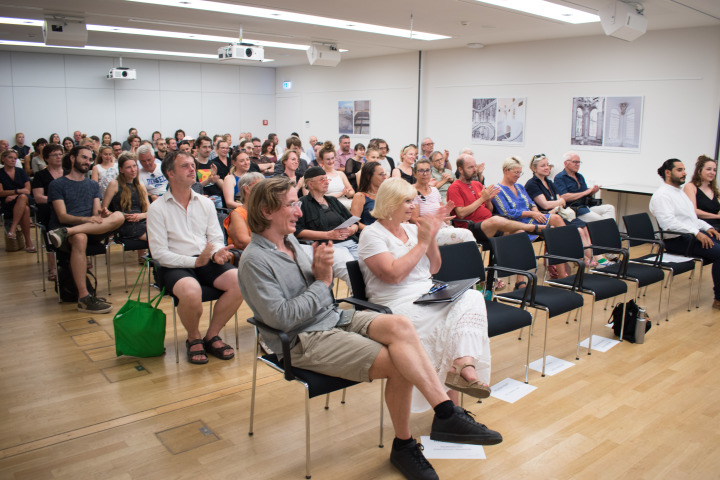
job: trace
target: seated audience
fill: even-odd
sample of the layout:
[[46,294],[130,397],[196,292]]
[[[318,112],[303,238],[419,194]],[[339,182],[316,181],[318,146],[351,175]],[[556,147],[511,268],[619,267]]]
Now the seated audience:
[[[37,221],[41,224],[47,227],[49,224],[52,206],[48,203],[48,191],[50,183],[54,180],[63,176],[63,170],[62,166],[63,156],[63,148],[58,144],[51,143],[43,149],[43,159],[47,166],[36,174],[31,183],[33,197],[37,207]],[[47,252],[48,270],[48,280],[53,281],[56,279],[57,270],[56,269],[55,255]]]
[[30,161],[28,162],[30,167],[30,171],[33,176],[47,166],[43,158],[43,150],[46,145],[48,145],[48,141],[44,138],[40,138],[35,142],[33,144],[34,152],[30,154]]
[[49,143],[54,144],[61,144],[60,139],[60,137],[58,133],[53,133],[48,137],[49,139]]
[[340,135],[338,148],[335,157],[335,161],[334,168],[340,171],[344,171],[347,160],[353,157],[355,153],[350,147],[351,141],[348,135],[342,134],[344,135]]
[[110,182],[117,179],[118,173],[118,166],[111,147],[101,146],[99,149],[97,157],[91,173],[91,179],[99,184],[101,193],[101,198],[104,198],[105,192]]
[[318,152],[318,162],[320,166],[324,171],[325,175],[329,182],[328,189],[325,195],[336,197],[346,209],[350,208],[352,198],[355,193],[348,180],[344,172],[336,170],[336,163],[334,145],[328,140]]
[[[449,388],[479,398],[487,398],[490,393],[489,383],[491,367],[491,359],[485,307],[481,292],[470,289],[453,302],[420,305],[412,303],[433,287],[431,276],[440,269],[441,259],[436,237],[439,230],[449,212],[449,208],[441,207],[433,214],[419,217],[415,225],[408,223],[415,209],[413,201],[417,193],[413,187],[400,179],[388,179],[379,189],[375,206],[372,213],[378,220],[364,230],[359,247],[360,267],[365,281],[367,298],[372,302],[388,306],[393,312],[410,318],[431,360],[440,380]],[[420,397],[415,397],[412,411],[423,411],[429,407]],[[451,392],[450,398],[458,405],[458,393]],[[429,167],[429,161],[422,168]]]
[[610,218],[615,219],[615,211],[614,206],[608,204],[600,205],[592,205],[593,201],[593,197],[599,190],[601,186],[595,185],[591,188],[588,187],[583,176],[579,172],[581,162],[578,153],[571,151],[564,154],[564,163],[565,169],[556,175],[554,181],[557,192],[566,202],[568,206],[575,210],[579,219],[585,222],[590,222]]
[[[129,151],[133,153],[137,154],[137,149],[140,147],[141,139],[137,134],[132,134],[127,137],[126,143],[128,144],[129,148],[127,149],[123,148],[123,151]],[[125,144],[122,145],[125,146]]]
[[274,171],[274,167],[277,161],[277,158],[274,154],[275,144],[270,140],[266,140],[261,147],[261,154],[255,163],[258,165],[260,172],[266,174],[270,174]]
[[430,154],[429,158],[432,164],[430,185],[438,189],[443,203],[447,202],[447,190],[456,178],[454,176],[451,169],[445,167],[446,163],[446,158],[444,154],[438,151],[435,151]]
[[[117,235],[120,240],[126,239],[147,241],[147,230],[146,221],[149,201],[147,193],[139,180],[137,157],[129,152],[124,152],[118,161],[119,172],[116,179],[109,183],[102,203],[104,208],[112,212],[119,212],[123,213],[125,221],[119,229]],[[138,261],[140,261],[145,253],[144,250],[137,250]]]
[[[553,183],[549,176],[551,171],[551,167],[547,158],[544,154],[533,155],[529,168],[533,171],[533,177],[525,183],[525,188],[526,192],[542,213],[559,213],[562,208],[567,210],[565,199],[558,196]],[[589,246],[591,243],[585,222],[576,218],[568,219],[560,215],[566,225],[573,225],[578,229],[584,246]],[[593,267],[597,266],[597,262],[593,258],[591,249],[585,250],[585,258],[586,266]]]
[[[360,218],[358,225],[361,231],[367,226],[375,222],[375,218],[370,213],[374,207],[376,195],[380,185],[387,177],[385,170],[377,161],[372,160],[368,160],[361,170],[360,179],[359,191],[354,195],[350,210],[352,215]],[[377,158],[377,151],[372,146],[368,151],[368,157]]]
[[113,153],[113,154],[117,160],[122,152],[121,143],[116,141],[113,141],[111,145]]
[[302,186],[301,182],[303,177],[299,174],[299,155],[293,150],[287,149],[279,160],[283,167],[283,172],[279,175],[288,177],[293,181],[301,188]]
[[49,237],[54,247],[62,251],[70,250],[70,264],[74,281],[78,292],[78,310],[96,313],[109,313],[112,309],[112,305],[103,299],[90,295],[86,286],[86,276],[87,264],[86,249],[88,244],[102,241],[105,237],[123,224],[125,218],[121,212],[112,213],[101,208],[99,184],[86,177],[91,165],[92,150],[85,146],[75,146],[66,158],[69,164],[65,164],[69,173],[52,181],[49,186],[48,199],[52,206]]
[[367,161],[365,157],[366,149],[362,143],[357,143],[354,148],[354,156],[348,159],[345,164],[344,172],[353,190],[357,191],[358,187],[357,180],[357,175],[360,171],[364,163]]
[[[153,258],[163,267],[161,272],[167,293],[171,293],[178,299],[177,310],[188,336],[186,342],[188,361],[193,364],[204,364],[208,362],[208,353],[224,361],[234,357],[234,350],[219,337],[221,329],[237,311],[243,300],[238,285],[236,269],[227,262],[233,257],[228,250],[232,245],[226,246],[213,202],[207,198],[194,192],[191,188],[196,181],[195,162],[191,156],[183,152],[168,152],[162,163],[162,171],[170,186],[167,193],[149,207],[147,218],[147,234]],[[211,286],[223,292],[214,305],[212,319],[204,336],[200,334],[199,323],[203,311],[201,285]]]
[[448,190],[447,199],[455,205],[453,212],[457,219],[467,220],[474,223],[469,227],[465,222],[458,222],[457,226],[464,228],[470,228],[477,242],[484,242],[499,233],[515,233],[520,231],[531,232],[544,229],[546,225],[533,225],[508,219],[500,216],[493,216],[492,212],[493,206],[491,201],[501,190],[493,184],[486,188],[478,181],[472,180],[476,173],[476,165],[475,160],[471,155],[463,154],[458,160],[461,164],[460,170],[461,174],[459,180],[454,182]]
[[148,145],[143,145],[138,150],[137,156],[141,167],[139,171],[139,176],[140,182],[144,187],[150,198],[151,203],[156,200],[166,192],[168,183],[167,179],[161,170],[161,161],[155,158],[153,148]]
[[138,132],[137,128],[131,127],[128,130],[128,137],[123,141],[122,146],[122,151],[131,151],[132,146],[131,145],[130,140],[130,136],[137,136]]
[[177,151],[178,147],[177,141],[176,141],[174,137],[166,137],[165,139],[168,149],[168,151]]
[[[411,223],[417,224],[420,217],[432,216],[442,209],[452,211],[454,206],[451,202],[445,209],[445,204],[441,200],[441,195],[436,187],[430,186],[431,176],[431,165],[429,160],[425,159],[421,159],[415,162],[414,169],[416,181],[415,186],[416,195],[413,200],[414,208],[410,219]],[[438,230],[436,241],[440,245],[475,241],[473,234],[468,229],[458,228],[451,226],[448,219],[443,219],[443,223]]]
[[250,172],[241,176],[238,181],[237,207],[224,219],[223,225],[228,235],[228,242],[238,249],[244,250],[250,241],[250,232],[247,220],[247,211],[245,204],[252,189],[257,183],[265,178],[260,172]]
[[694,172],[690,182],[683,187],[685,194],[689,197],[695,208],[695,212],[698,217],[714,227],[717,231],[720,227],[720,203],[716,177],[717,173],[717,162],[702,154],[697,160]]
[[[412,386],[416,386],[434,410],[435,415],[430,435],[432,439],[458,443],[495,444],[502,442],[501,435],[475,422],[467,412],[450,401],[409,319],[399,315],[384,315],[366,311],[355,311],[348,322],[343,322],[331,294],[333,253],[332,243],[314,245],[312,259],[305,255],[293,235],[293,225],[301,215],[297,194],[288,178],[275,178],[260,183],[254,187],[248,206],[248,221],[253,232],[250,244],[241,257],[239,269],[240,287],[257,319],[288,334],[293,346],[291,353],[293,365],[324,374],[359,381],[387,378],[385,397],[396,435],[390,456],[391,462],[408,479],[437,479],[434,469],[423,457],[421,448],[412,437],[410,429],[410,409]],[[280,343],[275,335],[266,335],[265,340],[273,351],[281,352]]]
[[380,153],[380,157],[378,161],[385,169],[388,176],[389,177],[395,168],[395,163],[393,158],[386,155],[390,152],[389,146],[386,141],[379,138],[377,138],[370,141],[367,148],[370,148],[371,144],[375,144],[375,145]]
[[230,171],[223,181],[223,197],[226,207],[230,209],[236,209],[240,204],[237,199],[241,195],[241,190],[239,186],[239,178],[249,172],[256,172],[259,170],[257,165],[251,162],[247,152],[243,150],[235,150],[232,155]]
[[[456,170],[455,175],[456,179],[459,179],[461,174],[461,169],[463,165],[464,159],[468,156],[473,157],[473,153],[471,149],[467,148],[460,152],[460,154],[456,162]],[[485,163],[481,163],[476,165],[475,173],[472,180],[481,183],[484,187],[484,173]]]
[[17,237],[17,229],[20,224],[25,239],[26,251],[33,253],[37,251],[30,234],[30,227],[31,221],[29,204],[31,195],[30,180],[23,168],[15,167],[18,156],[17,150],[12,149],[3,151],[0,155],[2,166],[0,170],[0,198],[2,198],[2,212],[6,218],[11,218],[11,222],[7,232],[7,237],[13,239]]
[[418,149],[415,145],[412,144],[405,147],[401,150],[401,163],[392,172],[391,176],[394,178],[401,178],[403,179],[412,185],[416,182],[416,180],[413,174],[413,166],[417,158]]
[[670,253],[702,258],[712,263],[712,272],[714,296],[712,307],[720,310],[720,233],[710,224],[697,217],[694,206],[688,197],[681,189],[686,179],[686,172],[683,163],[677,159],[668,159],[658,169],[658,173],[665,183],[652,195],[649,206],[651,212],[655,217],[660,229],[680,233],[678,234],[664,234],[664,243],[666,251]]
[[102,135],[102,141],[101,145],[104,146],[111,146],[113,142],[112,139],[112,135],[108,132],[104,132]]
[[70,137],[65,137],[62,142],[62,144],[64,148],[64,152],[66,155],[69,154],[72,149],[75,145],[75,144],[74,140]]
[[16,151],[18,155],[18,159],[24,160],[26,156],[30,154],[30,147],[27,145],[25,145],[25,135],[22,133],[16,133],[15,138],[15,145],[11,148]]
[[[299,158],[299,163],[298,172],[302,177],[309,166],[309,162],[302,149],[302,143],[297,135],[292,135],[286,139],[286,149],[283,151],[290,150],[295,151]],[[274,167],[274,175],[281,175],[283,172],[283,167],[281,161],[277,161]],[[278,154],[282,159],[282,154]]]

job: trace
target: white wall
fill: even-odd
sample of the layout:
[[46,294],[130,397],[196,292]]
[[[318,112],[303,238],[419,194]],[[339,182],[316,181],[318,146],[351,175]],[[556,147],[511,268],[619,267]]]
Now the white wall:
[[[600,151],[582,151],[582,170],[588,181],[608,185],[615,183],[660,184],[655,170],[666,158],[682,158],[690,168],[700,153],[714,154],[720,99],[720,27],[649,32],[632,43],[602,36],[488,46],[482,50],[456,49],[423,52],[420,118],[420,138],[430,135],[438,148],[449,148],[453,160],[462,147],[471,146],[479,160],[485,162],[488,181],[495,182],[501,177],[500,165],[505,156],[518,155],[527,162],[534,153],[546,153],[560,169],[562,154],[570,148],[571,97],[601,95],[641,95],[645,100],[640,153],[623,153]],[[309,134],[338,141],[337,100],[371,100],[371,135],[387,139],[395,155],[402,146],[416,141],[418,54],[414,53],[342,62],[333,68],[303,66],[277,69],[276,77],[278,132],[282,138],[295,129],[306,143]],[[526,139],[523,147],[471,145],[471,100],[476,97],[527,96]],[[282,91],[282,81],[293,81],[292,91]],[[366,141],[370,138],[352,135],[351,142]]]
[[[240,132],[249,131],[264,138],[275,126],[275,69],[267,68],[135,59],[125,59],[124,66],[137,69],[138,79],[133,81],[110,81],[104,77],[117,60],[109,57],[8,52],[0,52],[0,102],[3,106],[3,114],[0,118],[0,138],[7,138],[12,146],[14,133],[18,131],[25,133],[27,145],[39,137],[47,138],[55,131],[62,137],[71,136],[74,130],[97,136],[108,130],[116,140],[123,141],[130,126],[138,128],[141,137],[148,138],[155,129],[170,137],[180,127],[193,137],[202,129],[210,133],[231,133],[235,141]],[[262,120],[268,120],[269,126],[262,126]]]
[[[278,132],[281,142],[293,131],[299,132],[305,148],[311,134],[322,140],[332,140],[337,146],[338,136],[338,101],[370,100],[370,135],[350,135],[352,146],[359,142],[365,144],[373,137],[383,137],[390,146],[390,156],[399,159],[398,152],[402,146],[415,141],[417,114],[418,52],[406,54],[343,62],[336,67],[289,67],[276,69],[276,84]],[[286,81],[292,81],[292,90],[283,90],[281,84]]]

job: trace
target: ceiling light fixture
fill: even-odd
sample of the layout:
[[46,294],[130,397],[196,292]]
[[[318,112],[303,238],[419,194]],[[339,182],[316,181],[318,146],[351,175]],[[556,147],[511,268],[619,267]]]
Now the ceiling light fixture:
[[[188,52],[163,51],[159,50],[136,49],[130,48],[95,46],[87,45],[84,47],[72,47],[47,45],[44,43],[0,40],[0,45],[18,46],[27,47],[57,48],[79,50],[128,53],[133,53],[147,55],[157,55],[211,59],[217,59],[217,54],[204,54]],[[275,60],[266,58],[262,62],[271,62]]]
[[[89,31],[135,35],[141,35],[168,38],[172,38],[224,43],[233,42],[237,41],[237,37],[209,35],[146,29],[89,24],[85,27]],[[308,45],[297,44],[249,39],[245,38],[245,42],[260,46],[272,48],[286,49],[307,51],[310,46]],[[26,25],[42,27],[44,22],[41,20],[25,19],[6,17],[0,17],[0,24],[21,25]],[[340,48],[339,52],[347,52],[348,50]]]
[[317,16],[283,11],[203,0],[126,0],[133,2],[173,7],[187,8],[199,10],[278,20],[328,27],[407,38],[430,41],[451,38],[446,36],[383,26]]
[[573,24],[599,22],[600,18],[597,15],[543,0],[475,0],[479,2],[531,14]]

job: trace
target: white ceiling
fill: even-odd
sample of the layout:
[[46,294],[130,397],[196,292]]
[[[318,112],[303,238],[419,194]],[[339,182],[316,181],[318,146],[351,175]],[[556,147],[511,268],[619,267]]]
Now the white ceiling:
[[[261,4],[227,0],[223,2],[269,8],[407,29],[412,26],[415,30],[450,36],[449,40],[421,41],[355,31],[172,7],[163,7],[120,0],[1,0],[0,16],[21,18],[42,19],[44,15],[60,13],[83,17],[90,24],[174,31],[213,35],[236,36],[242,25],[244,38],[310,45],[312,41],[332,42],[349,51],[343,54],[343,59],[360,58],[422,50],[462,47],[470,43],[494,44],[570,37],[604,35],[600,23],[573,25],[483,4],[472,0],[366,0],[362,1],[292,0],[267,0]],[[720,25],[720,0],[643,0],[644,12],[651,30]],[[87,45],[106,46],[215,54],[222,43],[218,43],[96,32],[90,31]],[[306,52],[265,47],[265,56],[275,60],[262,66],[273,67],[307,64]],[[41,27],[0,25],[0,40],[43,42]],[[611,0],[578,0],[574,2],[553,0],[557,3],[594,13]],[[0,50],[43,51],[38,48],[0,45]],[[114,54],[61,49],[67,53],[118,56]],[[145,55],[123,54],[123,57],[149,58]],[[183,59],[183,60],[213,62],[217,60]],[[180,60],[179,57],[155,57]]]

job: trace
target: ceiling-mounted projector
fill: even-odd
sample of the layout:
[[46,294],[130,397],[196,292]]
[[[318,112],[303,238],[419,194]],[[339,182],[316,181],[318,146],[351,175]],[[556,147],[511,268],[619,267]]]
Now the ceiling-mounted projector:
[[133,80],[137,79],[137,73],[135,69],[128,68],[122,67],[111,68],[106,78],[112,80]]
[[336,45],[314,44],[307,50],[307,54],[310,65],[327,66],[336,66],[341,61],[341,55]]
[[48,15],[45,18],[42,28],[43,38],[46,45],[81,47],[86,46],[88,35],[85,20],[81,18],[75,18],[65,17],[58,15]]
[[611,36],[627,41],[631,41],[636,39],[643,35],[647,30],[648,22],[642,13],[642,4],[630,4],[617,0],[612,2],[598,11],[602,27],[606,35]]
[[218,59],[221,61],[245,60],[260,61],[264,60],[264,51],[263,47],[250,44],[241,43],[237,44],[233,44],[219,48],[218,51]]

